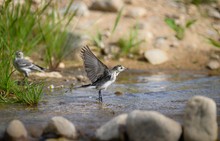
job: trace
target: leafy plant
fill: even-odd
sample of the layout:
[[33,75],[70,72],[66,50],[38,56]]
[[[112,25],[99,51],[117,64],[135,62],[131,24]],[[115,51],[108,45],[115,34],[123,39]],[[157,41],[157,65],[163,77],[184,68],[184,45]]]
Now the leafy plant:
[[[91,36],[93,42],[95,46],[100,47],[98,48],[103,48],[104,46],[103,42],[104,42],[103,34],[98,30],[94,36]],[[117,14],[116,18],[114,22],[114,26],[113,26],[111,31],[110,36],[112,36],[116,29],[120,21],[122,14],[124,8],[122,7]]]
[[12,62],[14,54],[17,50],[21,50],[25,52],[25,53],[33,51],[34,47],[40,44],[42,40],[42,35],[38,32],[38,21],[43,17],[42,15],[47,8],[50,3],[50,1],[42,7],[37,9],[33,11],[31,5],[31,1],[27,1],[23,4],[16,4],[11,0],[6,0],[0,8],[0,65],[0,101],[9,103],[18,101],[16,95],[18,91],[20,92],[25,91],[23,92],[28,92],[31,90],[38,91],[38,86],[32,87],[28,87],[28,90],[23,88],[23,86],[18,86],[15,80],[11,77],[14,71],[13,69]]
[[114,33],[118,25],[121,18],[124,7],[122,7],[117,14],[114,24],[113,28],[112,29],[112,35]]
[[94,45],[100,48],[101,48],[105,47],[103,45],[103,36],[100,31],[96,31],[98,32],[94,35],[96,36],[92,36],[92,39],[94,43]]
[[165,23],[172,29],[176,32],[176,35],[175,35],[177,39],[182,40],[184,38],[185,30],[186,29],[193,25],[196,21],[197,20],[190,20],[186,22],[185,26],[180,26],[182,25],[177,24],[173,18],[165,18]]
[[25,82],[24,86],[23,86],[20,88],[15,90],[15,95],[18,103],[19,102],[24,103],[32,106],[38,104],[39,101],[41,100],[43,92],[44,84],[45,83],[39,82],[41,83],[36,83],[28,84],[28,82]]
[[36,34],[35,32],[37,27],[37,21],[39,21],[44,11],[48,6],[49,5],[45,5],[45,6],[34,11],[31,10],[31,2],[27,1],[23,5],[19,4],[15,4],[14,1],[8,0],[1,6],[0,15],[0,34],[5,36],[1,36],[1,41],[3,45],[8,46],[5,49],[10,51],[11,54],[17,50],[22,50],[26,52],[32,51],[35,46],[41,41],[42,37],[40,34]]
[[62,60],[66,57],[71,53],[71,46],[72,45],[68,44],[69,37],[68,30],[68,26],[72,20],[76,13],[69,14],[70,5],[73,3],[73,0],[71,0],[67,9],[66,10],[64,15],[63,16],[59,15],[58,10],[54,7],[52,11],[47,17],[43,23],[40,23],[39,21],[39,26],[41,30],[42,36],[43,34],[43,39],[45,46],[45,54],[44,54],[46,62],[49,66],[50,69],[53,70],[57,68]]
[[132,48],[137,47],[142,43],[146,41],[143,39],[139,39],[138,36],[138,31],[137,27],[133,27],[135,28],[131,28],[129,34],[129,36],[124,38],[120,38],[118,42],[118,45],[121,47],[123,55],[124,54],[128,54],[131,50]]
[[205,38],[208,39],[209,43],[215,47],[220,48],[220,31],[217,31],[219,30],[213,27],[214,31],[215,30],[219,37],[219,40],[218,40],[208,37]]
[[44,83],[40,82],[41,83],[30,84],[26,81],[24,81],[22,85],[15,85],[9,94],[6,94],[3,90],[0,94],[0,102],[9,103],[24,103],[31,106],[36,105],[38,104],[42,97],[44,85]]

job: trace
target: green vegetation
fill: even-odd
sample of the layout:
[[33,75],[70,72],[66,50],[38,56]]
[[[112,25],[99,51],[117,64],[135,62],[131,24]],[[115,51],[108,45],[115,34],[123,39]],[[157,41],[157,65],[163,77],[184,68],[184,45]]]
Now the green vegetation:
[[56,5],[52,8],[52,12],[46,16],[48,17],[44,19],[44,22],[40,23],[39,23],[41,34],[42,32],[43,38],[43,43],[45,48],[45,52],[44,57],[46,62],[49,67],[50,70],[56,70],[59,65],[61,61],[71,53],[71,48],[72,46],[68,44],[68,41],[70,37],[67,28],[68,26],[72,20],[76,13],[69,14],[69,10],[70,6],[73,2],[73,0],[71,0],[68,7],[64,13],[64,15],[63,16],[59,15]]
[[42,82],[40,82],[36,84],[28,84],[26,81],[24,85],[25,86],[20,87],[19,89],[15,90],[15,93],[17,102],[25,103],[29,105],[34,105],[39,104],[37,103],[41,100],[44,86],[44,83]]
[[48,1],[45,5],[35,8],[31,3],[31,1],[26,1],[22,4],[17,3],[15,4],[13,0],[6,0],[0,8],[0,68],[0,102],[9,103],[19,102],[28,104],[29,105],[34,105],[38,103],[42,97],[43,92],[42,91],[44,86],[43,82],[39,82],[32,84],[26,82],[22,85],[18,85],[16,81],[13,79],[12,75],[14,71],[12,61],[14,57],[14,53],[18,50],[24,51],[24,54],[30,53],[36,50],[36,46],[42,47],[43,51],[45,46],[45,57],[46,61],[50,68],[55,69],[62,60],[66,56],[70,53],[69,48],[70,47],[68,43],[69,39],[67,29],[67,27],[73,18],[76,13],[70,14],[68,12],[73,1],[74,0],[70,1],[69,6],[66,10],[63,16],[57,17],[55,11],[49,12],[48,8],[52,6],[52,0]]
[[217,30],[219,29],[217,29],[213,27],[213,28],[216,32],[218,34],[219,38],[218,40],[208,37],[206,37],[206,38],[212,46],[219,48],[220,48],[220,31]]
[[[31,9],[31,3],[27,2],[23,5],[17,4],[15,5],[13,1],[8,0],[1,6],[0,15],[0,68],[1,66],[0,73],[0,101],[3,102],[8,102],[6,103],[21,101],[17,99],[19,99],[18,92],[28,92],[32,91],[39,92],[39,88],[42,84],[34,87],[30,87],[26,85],[24,86],[18,86],[16,82],[12,79],[13,69],[12,62],[14,54],[17,50],[22,50],[25,52],[31,52],[35,46],[39,44],[42,38],[42,36],[36,33],[37,25],[36,23],[38,22],[44,11],[47,8],[48,4],[37,10],[33,11]],[[28,99],[33,101],[32,102],[26,101],[28,105],[29,104],[37,103],[41,99],[39,98],[37,99]],[[42,95],[42,91],[37,95]],[[28,90],[23,88],[27,86]]]
[[217,0],[191,0],[191,3],[196,5],[205,4],[209,4],[215,2],[217,2]]
[[128,37],[120,38],[118,42],[119,47],[121,47],[122,51],[123,54],[127,54],[130,53],[131,49],[137,47],[142,43],[146,41],[143,39],[139,39],[138,34],[138,28],[136,27],[132,27],[134,28],[131,28],[129,32],[129,36]]
[[96,36],[91,36],[93,41],[94,45],[100,48],[103,48],[103,36],[99,30],[98,30],[95,35]]
[[178,24],[177,24],[173,18],[165,18],[165,23],[172,29],[176,32],[176,35],[175,35],[177,39],[182,40],[184,38],[185,30],[191,26],[197,21],[195,20],[188,20],[185,25],[186,26],[182,26]]
[[118,25],[121,18],[124,7],[122,7],[119,12],[118,12],[115,20],[114,25],[112,29],[112,35],[114,33]]
[[44,84],[45,83],[41,82],[34,84],[30,84],[26,81],[24,81],[23,84],[19,85],[16,84],[16,82],[14,82],[11,88],[14,88],[12,89],[11,89],[10,93],[7,94],[3,92],[0,95],[0,102],[7,103],[23,103],[28,105],[33,106],[38,104],[42,97],[43,92]]
[[[92,40],[92,41],[94,44],[96,46],[100,48],[102,48],[105,46],[103,45],[104,41],[103,34],[98,30],[94,36],[91,36]],[[116,29],[120,21],[124,7],[123,9],[123,6],[117,14],[116,18],[114,22],[114,26],[112,28],[110,36],[112,36]]]

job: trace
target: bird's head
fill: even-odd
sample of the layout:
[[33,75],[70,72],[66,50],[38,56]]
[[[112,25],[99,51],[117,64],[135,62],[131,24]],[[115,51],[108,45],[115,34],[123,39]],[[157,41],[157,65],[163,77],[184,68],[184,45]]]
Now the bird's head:
[[15,56],[17,58],[23,58],[23,52],[19,51],[16,51]]
[[121,65],[118,65],[114,67],[113,68],[112,70],[117,72],[118,73],[119,73],[127,69],[126,67],[125,69],[125,67]]

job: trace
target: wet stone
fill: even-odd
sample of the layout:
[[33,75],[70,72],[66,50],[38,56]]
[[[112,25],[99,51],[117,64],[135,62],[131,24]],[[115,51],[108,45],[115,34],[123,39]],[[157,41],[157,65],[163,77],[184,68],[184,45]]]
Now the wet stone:
[[26,129],[21,121],[18,120],[14,120],[10,122],[8,127],[7,127],[5,135],[4,140],[11,141],[28,141],[28,134]]
[[93,2],[90,8],[93,10],[107,11],[110,12],[117,12],[121,9],[123,5],[123,1],[121,0],[97,0]]
[[216,103],[211,99],[206,97],[200,96],[194,96],[193,98],[189,100],[186,106],[184,117],[184,125],[183,123],[184,129],[184,139],[188,141],[212,141],[217,140],[217,127],[218,129],[217,122]]
[[126,124],[127,114],[122,114],[114,118],[99,128],[96,132],[96,137],[101,140],[106,140],[119,139],[120,137],[120,126],[124,126]]
[[53,117],[50,121],[47,126],[44,130],[43,132],[43,136],[47,138],[52,138],[63,137],[69,139],[76,139],[77,137],[77,132],[75,127],[73,123],[72,123],[68,120],[63,117],[59,116],[55,116],[57,117]]
[[178,141],[182,133],[182,129],[180,124],[173,120],[157,112],[151,111],[142,111],[136,110],[128,114],[127,121],[127,128],[126,126],[128,136],[130,140],[135,141]]

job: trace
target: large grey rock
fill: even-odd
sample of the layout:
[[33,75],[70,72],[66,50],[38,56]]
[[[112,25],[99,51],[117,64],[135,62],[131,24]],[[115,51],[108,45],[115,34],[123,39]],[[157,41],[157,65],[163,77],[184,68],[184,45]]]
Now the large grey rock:
[[181,125],[175,121],[159,113],[152,111],[142,111],[136,110],[128,114],[127,121],[127,133],[129,137],[130,140],[135,141],[178,141],[181,135],[182,131]]
[[220,64],[218,60],[212,60],[208,62],[207,67],[212,70],[219,69],[220,68]]
[[121,9],[123,5],[123,1],[121,0],[97,0],[93,2],[90,8],[94,10],[98,10],[112,12],[117,12]]
[[161,64],[169,60],[168,59],[167,53],[162,50],[158,49],[152,49],[150,50],[145,51],[144,55],[145,57],[149,62],[150,63],[154,65]]
[[[70,7],[69,12],[76,12],[76,15],[79,16],[88,16],[90,14],[87,6],[84,2],[78,1],[74,2],[73,3]],[[66,10],[67,9],[64,9],[60,12],[64,13]]]
[[127,114],[123,114],[121,115],[120,115],[114,118],[99,128],[96,132],[96,137],[101,140],[109,140],[116,139],[120,138],[120,134],[119,130],[120,126],[122,126],[126,124],[127,116]]
[[184,125],[183,123],[184,129],[184,140],[189,141],[215,141],[217,138],[217,119],[216,106],[215,102],[211,99],[206,97],[200,96],[194,96],[193,98],[189,100],[186,106],[184,118]]
[[70,139],[76,139],[78,135],[77,136],[77,131],[74,125],[68,120],[63,117],[59,116],[55,116],[57,117],[53,117],[50,121],[47,126],[44,130],[43,132],[43,136],[48,136],[50,133],[50,136],[55,136],[53,137],[59,136],[64,137]]
[[147,12],[145,8],[139,7],[132,7],[132,8],[127,10],[126,15],[128,17],[136,18],[140,18],[146,16]]
[[220,19],[220,12],[216,9],[213,7],[208,7],[207,10],[208,15],[213,18]]
[[28,141],[28,134],[26,129],[21,121],[17,120],[14,120],[10,122],[8,127],[7,127],[4,139],[8,141]]

